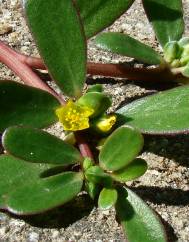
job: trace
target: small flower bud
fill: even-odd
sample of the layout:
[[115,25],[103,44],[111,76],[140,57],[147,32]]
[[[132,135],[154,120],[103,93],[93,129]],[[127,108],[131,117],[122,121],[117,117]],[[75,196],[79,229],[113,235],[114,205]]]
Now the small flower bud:
[[164,57],[167,62],[170,63],[174,60],[177,59],[179,59],[182,51],[182,49],[179,45],[177,41],[171,41],[167,43],[164,48]]
[[89,107],[89,108],[94,110],[93,115],[92,113],[91,118],[97,117],[98,116],[105,112],[111,105],[111,100],[108,96],[103,93],[95,92],[88,92],[80,98],[77,102],[80,105],[84,106]]
[[102,133],[106,133],[110,132],[112,128],[116,122],[116,115],[112,114],[113,115],[104,115],[102,116],[93,123],[93,127],[98,131]]

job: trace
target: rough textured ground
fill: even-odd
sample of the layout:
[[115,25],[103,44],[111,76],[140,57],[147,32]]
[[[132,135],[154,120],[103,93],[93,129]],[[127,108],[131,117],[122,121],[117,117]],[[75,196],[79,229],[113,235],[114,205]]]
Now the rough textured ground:
[[[162,218],[164,222],[171,242],[175,241],[184,242],[189,241],[189,136],[179,136],[175,138],[157,137],[145,137],[146,142],[142,156],[146,159],[149,165],[149,169],[146,175],[135,181],[130,184],[133,188]],[[35,242],[81,241],[79,242],[106,241],[124,241],[121,229],[115,221],[113,210],[103,213],[97,209],[89,205],[87,197],[82,196],[64,207],[53,211],[45,215],[23,218],[13,216],[0,213],[0,241],[3,242]],[[19,0],[0,0],[0,39],[6,41],[13,47],[21,52],[36,56],[37,52],[35,45],[29,32],[24,20]],[[108,30],[127,33],[160,50],[156,41],[152,30],[145,17],[140,1],[137,0],[133,5],[130,10],[119,19]],[[157,88],[141,85],[140,86],[128,81],[118,82],[111,80],[97,79],[96,81],[104,82],[105,90],[113,96],[114,108],[118,107],[122,102],[128,102],[145,94],[156,91]],[[93,41],[89,41],[89,59],[98,62],[116,62],[129,60],[129,59],[101,51],[94,46]],[[4,78],[19,81],[9,69],[0,63],[0,79]],[[186,29],[186,36],[189,31],[189,14],[186,9],[189,9],[189,3],[185,0],[184,2]],[[61,136],[63,131],[58,124],[51,128],[51,132]],[[89,83],[94,82],[94,80],[90,80]]]

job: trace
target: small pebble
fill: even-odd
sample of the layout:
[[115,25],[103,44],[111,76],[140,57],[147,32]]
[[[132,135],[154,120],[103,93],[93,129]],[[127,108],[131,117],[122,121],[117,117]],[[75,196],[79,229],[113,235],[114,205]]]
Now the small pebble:
[[3,35],[11,32],[12,30],[12,26],[9,25],[4,23],[0,23],[0,35]]

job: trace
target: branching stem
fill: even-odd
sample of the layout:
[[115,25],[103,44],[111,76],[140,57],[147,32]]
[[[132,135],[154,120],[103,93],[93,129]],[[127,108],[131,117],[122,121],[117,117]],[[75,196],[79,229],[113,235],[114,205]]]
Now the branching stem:
[[[90,61],[87,65],[87,73],[93,75],[97,75],[111,77],[117,77],[124,78],[136,81],[145,81],[149,82],[151,81],[156,82],[160,82],[171,81],[175,80],[180,76],[178,75],[180,74],[171,72],[169,68],[165,66],[158,66],[154,68],[136,67],[132,67],[125,64],[119,63],[121,64],[112,64],[94,63],[90,63]],[[17,52],[12,49],[4,44],[5,45],[7,50],[11,53],[21,62],[32,68],[45,70],[46,69],[45,65],[41,59],[39,58],[27,56]],[[0,48],[2,48],[1,44]]]
[[52,89],[45,83],[41,80],[37,74],[26,64],[19,59],[16,52],[15,53],[12,49],[2,42],[0,42],[0,62],[4,63],[7,66],[27,85],[35,87],[43,90],[48,92],[57,98],[61,103],[65,103],[64,99],[60,96]]

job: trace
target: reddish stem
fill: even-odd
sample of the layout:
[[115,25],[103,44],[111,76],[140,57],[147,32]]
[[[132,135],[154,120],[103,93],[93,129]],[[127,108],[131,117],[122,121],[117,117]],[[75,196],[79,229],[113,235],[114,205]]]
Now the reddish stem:
[[0,62],[4,63],[7,66],[27,85],[41,89],[48,92],[57,98],[60,102],[61,103],[65,103],[65,102],[62,97],[59,96],[56,92],[43,82],[33,70],[27,65],[23,62],[21,62],[17,56],[17,53],[15,52],[2,42],[0,42]]
[[15,55],[16,55],[19,60],[20,61],[26,64],[32,68],[36,69],[45,70],[47,69],[42,59],[41,58],[28,56],[24,54],[22,54],[18,52],[7,46],[7,49],[8,47],[10,51]]
[[157,66],[159,67],[153,68],[135,67],[131,67],[123,63],[117,64],[112,64],[92,63],[88,63],[87,68],[87,72],[92,75],[99,75],[111,77],[115,77],[126,78],[131,80],[140,81],[148,81],[159,82],[175,80],[176,76],[172,74],[169,68],[165,66],[163,67]]
[[84,158],[87,157],[92,158],[90,159],[94,160],[94,158],[90,149],[88,145],[83,137],[82,133],[78,131],[74,133],[76,134],[75,135],[78,145],[79,149],[81,153]]
[[[87,63],[87,73],[93,75],[98,75],[110,77],[116,77],[125,78],[138,81],[148,81],[159,82],[170,81],[174,80],[179,77],[179,75],[175,75],[171,72],[169,68],[165,66],[163,67],[157,67],[152,69],[140,67],[131,67],[125,64],[114,64],[92,63]],[[43,63],[42,59],[34,57],[27,56],[17,52],[10,48],[11,47],[6,46],[9,50],[10,52],[16,56],[18,60],[24,63],[33,68],[45,70],[46,68],[45,64]]]

